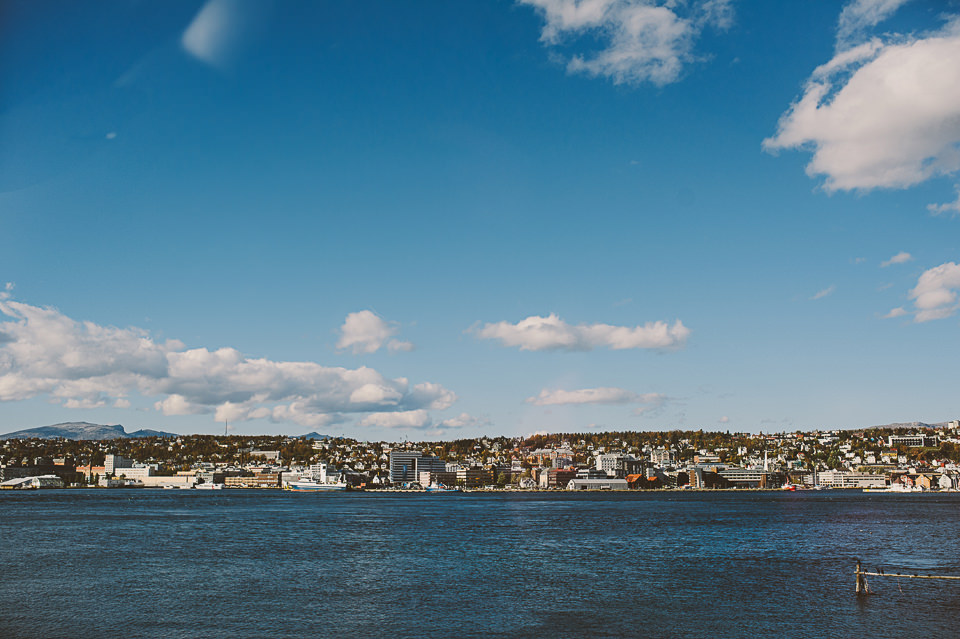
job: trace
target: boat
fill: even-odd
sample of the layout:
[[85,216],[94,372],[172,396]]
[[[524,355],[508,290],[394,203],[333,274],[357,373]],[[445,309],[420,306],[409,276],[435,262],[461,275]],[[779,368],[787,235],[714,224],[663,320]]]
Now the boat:
[[434,484],[432,483],[423,489],[428,492],[461,492],[461,489],[458,487],[448,487],[442,484]]
[[223,484],[209,483],[204,483],[202,484],[197,484],[193,487],[200,490],[219,490],[223,488]]
[[294,491],[311,492],[345,490],[347,485],[341,482],[335,483],[323,483],[311,480],[300,480],[287,483],[285,489]]

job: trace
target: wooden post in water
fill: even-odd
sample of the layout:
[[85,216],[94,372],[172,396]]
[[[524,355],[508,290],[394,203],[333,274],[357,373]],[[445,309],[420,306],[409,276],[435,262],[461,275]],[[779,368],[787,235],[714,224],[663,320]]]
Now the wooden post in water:
[[863,580],[864,580],[861,569],[861,563],[858,558],[856,561],[856,587],[855,591],[858,596],[864,593]]

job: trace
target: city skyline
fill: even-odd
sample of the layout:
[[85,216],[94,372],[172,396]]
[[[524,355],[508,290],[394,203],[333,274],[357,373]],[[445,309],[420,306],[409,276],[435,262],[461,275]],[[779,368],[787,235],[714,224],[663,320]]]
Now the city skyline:
[[960,281],[960,2],[860,0],[806,4],[752,1],[524,0],[519,2],[281,3],[210,0],[202,2],[81,5],[8,2],[0,48],[0,424],[4,432],[77,420],[181,433],[264,434],[321,432],[360,439],[411,440],[598,430],[694,429],[773,432],[956,420],[954,361]]

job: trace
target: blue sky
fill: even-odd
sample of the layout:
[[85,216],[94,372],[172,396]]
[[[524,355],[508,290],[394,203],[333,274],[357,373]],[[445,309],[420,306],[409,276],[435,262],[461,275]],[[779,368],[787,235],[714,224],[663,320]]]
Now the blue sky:
[[703,428],[754,432],[956,419],[957,296],[960,283],[960,2],[939,0],[863,0],[805,3],[746,0],[561,0],[430,2],[130,2],[4,2],[0,54],[0,431],[79,420],[183,432],[221,432],[226,419],[235,433],[324,432],[364,438],[415,439],[564,430]]

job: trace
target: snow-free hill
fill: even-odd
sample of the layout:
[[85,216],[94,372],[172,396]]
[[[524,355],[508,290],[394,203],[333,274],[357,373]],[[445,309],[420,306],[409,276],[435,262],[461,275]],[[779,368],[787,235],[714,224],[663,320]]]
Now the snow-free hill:
[[103,425],[84,422],[70,422],[22,430],[0,435],[0,439],[26,439],[31,438],[50,439],[61,438],[73,440],[91,440],[124,439],[148,437],[176,437],[176,434],[150,430],[140,430],[127,433],[122,425]]

